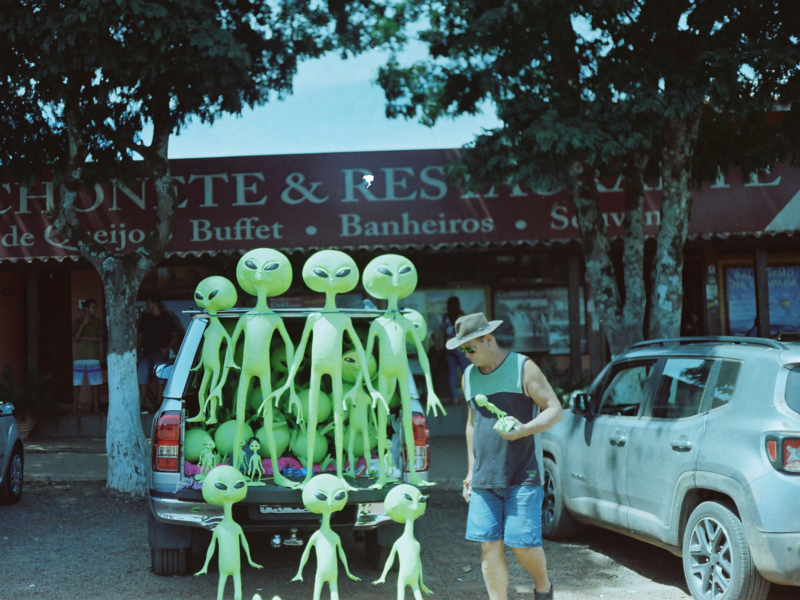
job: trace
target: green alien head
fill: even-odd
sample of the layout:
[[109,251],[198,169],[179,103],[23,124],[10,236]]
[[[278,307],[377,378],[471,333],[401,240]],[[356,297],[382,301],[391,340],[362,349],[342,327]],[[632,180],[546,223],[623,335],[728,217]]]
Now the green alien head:
[[238,299],[236,290],[232,282],[226,278],[219,276],[214,276],[203,279],[198,285],[194,295],[195,303],[201,308],[208,310],[209,313],[213,314],[220,310],[225,310],[234,306]]
[[346,488],[338,478],[331,474],[320,474],[313,477],[303,490],[302,497],[305,507],[312,512],[318,514],[327,514],[342,510],[348,499],[348,493]]
[[258,248],[245,253],[238,262],[236,271],[238,283],[245,292],[256,297],[259,289],[266,293],[267,298],[280,295],[289,289],[292,279],[292,270],[288,258],[282,253],[276,250],[267,248]]
[[[410,309],[406,309],[403,314],[408,320],[412,322],[419,340],[424,340],[427,336],[427,324],[424,316],[416,310]],[[408,341],[410,343],[414,343],[409,334]]]
[[[270,353],[270,363],[273,373],[275,372],[284,374],[289,372],[290,365],[287,364],[286,347],[282,345],[274,348]],[[301,358],[298,370],[302,370],[305,365],[305,357]]]
[[374,258],[365,268],[363,279],[363,284],[368,293],[375,298],[387,300],[404,298],[412,293],[417,286],[418,278],[416,269],[410,260],[402,256],[393,254],[386,254]]
[[312,255],[306,262],[303,268],[303,279],[309,288],[317,292],[338,294],[350,292],[356,287],[359,277],[359,271],[353,259],[343,252],[334,250],[323,250]]
[[426,509],[427,496],[422,495],[420,491],[415,487],[407,484],[401,484],[394,488],[386,495],[384,505],[387,515],[396,522],[404,523],[410,520],[415,520],[424,514]]
[[[342,378],[344,382],[350,383],[354,383],[361,369],[357,351],[355,350],[346,351],[342,356]],[[374,356],[371,355],[367,360],[367,369],[371,379],[377,371],[377,362]]]
[[209,472],[203,482],[202,493],[205,500],[208,504],[217,505],[223,505],[236,503],[244,499],[247,493],[247,488],[244,476],[236,469],[227,465],[222,465],[216,467]]

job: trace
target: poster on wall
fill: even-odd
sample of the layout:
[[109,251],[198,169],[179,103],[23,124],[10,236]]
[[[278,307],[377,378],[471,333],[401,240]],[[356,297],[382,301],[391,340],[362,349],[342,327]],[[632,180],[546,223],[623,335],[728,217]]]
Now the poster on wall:
[[[570,354],[568,289],[563,287],[545,289],[499,290],[494,293],[494,317],[504,321],[495,334],[500,345],[518,352],[529,353]],[[580,295],[581,351],[585,351],[586,344],[585,333],[585,318],[583,292],[581,288]]]
[[[768,267],[768,288],[770,323],[770,334],[775,335],[779,333],[800,332],[800,266]],[[725,269],[728,323],[730,334],[742,336],[756,334],[755,324],[756,310],[754,269],[745,267],[729,267]]]

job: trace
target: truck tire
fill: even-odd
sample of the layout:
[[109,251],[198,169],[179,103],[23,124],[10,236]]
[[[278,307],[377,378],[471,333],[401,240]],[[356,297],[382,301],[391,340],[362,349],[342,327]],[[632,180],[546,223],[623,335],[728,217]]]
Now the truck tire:
[[708,501],[700,504],[692,513],[687,523],[682,542],[682,559],[685,577],[690,592],[695,600],[766,600],[771,585],[757,572],[752,559],[741,520],[726,506],[718,502]]
[[187,549],[171,549],[173,548],[157,549],[153,548],[151,551],[151,560],[153,573],[160,576],[184,576],[188,574]]
[[544,538],[555,541],[568,539],[572,537],[578,532],[579,524],[569,513],[564,503],[562,486],[558,476],[556,464],[551,458],[545,457],[544,462],[544,480],[543,484],[544,496],[542,510],[542,532]]
[[17,503],[21,499],[23,483],[24,460],[22,450],[17,444],[12,451],[3,480],[2,486],[0,486],[0,504],[5,505],[9,505]]

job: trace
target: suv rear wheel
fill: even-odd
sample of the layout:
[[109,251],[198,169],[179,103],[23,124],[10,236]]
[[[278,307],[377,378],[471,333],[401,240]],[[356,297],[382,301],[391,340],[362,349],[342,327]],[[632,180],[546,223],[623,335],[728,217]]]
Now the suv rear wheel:
[[561,540],[571,538],[577,533],[579,525],[569,513],[564,503],[561,482],[559,481],[555,462],[549,458],[544,458],[544,498],[542,510],[542,531],[545,538],[551,540]]
[[188,549],[176,549],[172,548],[162,549],[151,548],[151,561],[154,574],[161,576],[171,576],[175,575],[184,576],[188,574]]
[[22,495],[24,462],[22,451],[20,447],[16,446],[13,451],[8,463],[2,486],[0,486],[0,504],[7,505],[18,503]]
[[683,536],[682,555],[685,576],[691,595],[697,600],[765,600],[769,591],[770,584],[760,576],[754,565],[741,521],[728,507],[716,502],[704,502],[693,511],[689,519]]

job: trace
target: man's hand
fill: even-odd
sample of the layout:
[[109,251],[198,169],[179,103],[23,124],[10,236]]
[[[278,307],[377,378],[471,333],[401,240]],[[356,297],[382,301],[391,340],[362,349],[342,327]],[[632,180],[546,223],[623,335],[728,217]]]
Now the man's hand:
[[514,425],[510,431],[504,432],[498,428],[494,430],[504,439],[511,441],[519,439],[528,435],[522,427],[523,423],[511,415],[504,417],[505,422],[512,421]]
[[470,473],[463,482],[463,486],[462,495],[466,502],[470,504],[471,494],[471,484],[472,476]]

